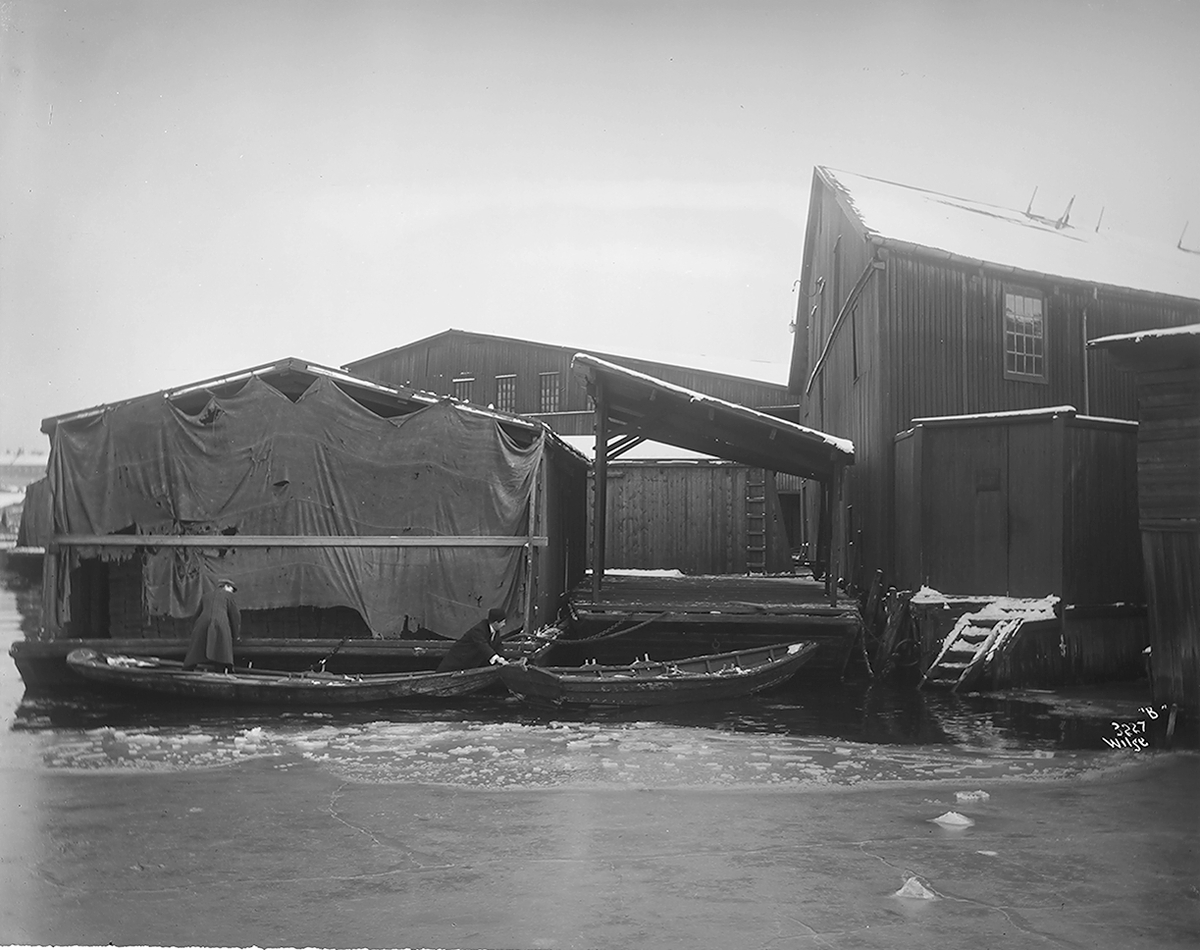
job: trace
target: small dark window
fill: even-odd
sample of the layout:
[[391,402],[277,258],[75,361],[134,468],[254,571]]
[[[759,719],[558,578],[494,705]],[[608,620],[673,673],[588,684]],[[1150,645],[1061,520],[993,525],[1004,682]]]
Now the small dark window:
[[1046,382],[1046,358],[1044,308],[1044,298],[1036,292],[1006,289],[1004,296],[1004,332],[1005,374],[1006,378],[1028,381]]
[[545,413],[558,412],[560,407],[560,374],[557,372],[539,373],[539,411]]
[[501,411],[510,412],[516,412],[516,375],[499,375],[495,377],[496,387],[496,408]]
[[453,379],[453,396],[458,399],[465,402],[471,401],[473,393],[473,389],[474,377],[462,376]]

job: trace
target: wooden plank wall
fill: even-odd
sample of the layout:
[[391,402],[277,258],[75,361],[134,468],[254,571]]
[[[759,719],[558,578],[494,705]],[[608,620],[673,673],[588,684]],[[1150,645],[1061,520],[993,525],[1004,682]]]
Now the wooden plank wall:
[[925,484],[921,487],[924,524],[922,558],[929,583],[936,589],[953,594],[1008,594],[1009,472],[1007,461],[1009,432],[1005,426],[930,427],[925,430],[925,453],[921,463]]
[[[1003,297],[1007,279],[979,268],[969,268],[913,255],[886,253],[886,298],[877,304],[880,318],[878,343],[858,337],[860,366],[878,356],[882,363],[877,374],[884,388],[867,388],[870,403],[831,416],[832,401],[825,395],[827,430],[854,439],[856,448],[854,507],[882,525],[894,525],[893,441],[917,417],[1029,409],[1070,403],[1082,413],[1134,420],[1138,417],[1135,390],[1128,374],[1120,374],[1103,355],[1086,351],[1087,338],[1154,327],[1180,326],[1200,320],[1200,304],[1145,299],[1112,291],[1091,292],[1090,288],[1021,279],[1015,285],[1043,291],[1046,303],[1048,380],[1043,383],[1005,379],[1003,363]],[[847,391],[846,375],[851,374],[845,352],[828,364],[826,392]],[[894,569],[891,534],[881,548],[868,544],[871,558],[888,573]],[[1085,359],[1089,384],[1085,394]],[[863,498],[864,491],[881,502]]]
[[[802,287],[797,307],[796,334],[805,351],[797,361],[804,374],[797,400],[801,403],[801,424],[855,441],[855,463],[850,469],[847,503],[853,508],[854,531],[862,530],[861,541],[856,537],[857,584],[887,559],[887,570],[890,574],[891,499],[882,497],[891,493],[892,430],[884,441],[878,437],[880,407],[886,401],[887,377],[884,293],[886,288],[885,274],[876,272],[859,298],[856,308],[843,324],[828,353],[825,366],[807,396],[802,390],[824,347],[844,303],[873,255],[828,188],[814,189],[809,240],[815,240],[807,285]],[[820,490],[807,492],[807,536],[816,539],[820,505]]]
[[1190,530],[1200,528],[1200,374],[1195,367],[1139,373],[1140,430],[1137,455],[1140,523],[1144,529]]
[[1163,370],[1138,373],[1141,420],[1138,449],[1139,512],[1150,610],[1153,682],[1156,701],[1182,704],[1193,710],[1200,710],[1200,376],[1194,367],[1177,370]]
[[1143,551],[1147,567],[1146,576],[1149,607],[1152,685],[1155,702],[1183,705],[1195,712],[1200,710],[1200,531],[1142,530]]
[[1117,424],[1060,418],[924,425],[896,440],[896,561],[898,582],[911,587],[925,582],[946,593],[1039,597],[1054,593],[1071,605],[1143,604],[1142,564],[1137,520],[1136,429]]
[[1066,484],[1064,488],[1063,559],[1063,598],[1066,603],[1083,605],[1124,604],[1140,605],[1146,603],[1141,546],[1137,518],[1138,490],[1136,466],[1138,434],[1133,428],[1122,430],[1077,420],[1065,427]]
[[610,466],[608,476],[609,503],[606,566],[610,568],[677,569],[690,574],[722,573],[737,574],[746,571],[746,483],[748,468],[730,463],[649,463],[633,462]]
[[1064,507],[1068,502],[1064,485],[1064,418],[1028,422],[1015,422],[993,427],[1006,430],[1008,446],[1006,463],[1007,545],[1007,593],[1013,596],[1040,597],[1050,594],[1063,595],[1063,539]]

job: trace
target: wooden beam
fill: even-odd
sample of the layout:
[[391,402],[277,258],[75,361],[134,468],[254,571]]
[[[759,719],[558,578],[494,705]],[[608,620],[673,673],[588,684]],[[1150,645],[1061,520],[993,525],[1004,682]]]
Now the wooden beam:
[[197,548],[336,548],[461,547],[523,547],[529,544],[540,547],[548,546],[548,536],[350,536],[280,535],[148,535],[55,535],[52,544],[60,546],[81,546],[115,548],[156,547]]
[[596,409],[596,441],[593,489],[593,533],[592,582],[593,598],[598,599],[600,594],[605,555],[607,474],[608,410],[604,379],[597,377],[594,382],[595,389],[594,398]]

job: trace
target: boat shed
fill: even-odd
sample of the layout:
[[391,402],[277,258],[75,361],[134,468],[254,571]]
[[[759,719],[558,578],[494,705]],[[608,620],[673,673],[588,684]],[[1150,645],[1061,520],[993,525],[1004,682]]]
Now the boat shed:
[[[762,469],[813,479],[823,486],[825,520],[830,526],[829,537],[844,538],[845,504],[843,490],[846,469],[854,462],[854,443],[775,416],[682,387],[581,352],[574,357],[573,369],[585,378],[595,406],[595,482],[593,524],[606,524],[608,463],[648,439]],[[605,566],[605,531],[593,532],[593,587],[598,595]],[[837,545],[829,552],[833,564],[840,564],[845,551]],[[829,584],[830,599],[836,603],[837,587]],[[836,578],[840,572],[831,569],[828,576]]]
[[48,474],[55,530],[42,578],[48,642],[18,645],[13,654],[29,684],[20,654],[62,653],[82,640],[162,655],[181,653],[202,594],[219,576],[234,581],[243,615],[243,657],[273,666],[302,665],[337,652],[332,669],[380,670],[435,664],[440,650],[494,606],[506,608],[512,628],[536,629],[555,620],[566,590],[584,575],[587,460],[540,422],[401,387],[387,386],[293,357],[174,389],[47,419],[42,425],[52,444]]
[[1135,375],[1139,409],[1139,433],[1137,447],[1137,501],[1148,603],[1152,686],[1156,702],[1184,706],[1194,714],[1200,713],[1200,323],[1176,328],[1109,336],[1092,340],[1089,345],[1114,362],[1117,368]]

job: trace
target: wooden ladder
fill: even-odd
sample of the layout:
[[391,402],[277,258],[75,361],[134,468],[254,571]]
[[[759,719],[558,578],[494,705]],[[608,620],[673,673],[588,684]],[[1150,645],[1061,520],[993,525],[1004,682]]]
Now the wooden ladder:
[[1012,640],[1027,618],[1020,616],[983,616],[969,612],[961,616],[943,642],[942,649],[921,678],[917,688],[927,685],[948,686],[954,692],[969,684],[984,672],[989,655],[1003,644]]
[[756,468],[748,470],[746,486],[746,573],[766,573],[767,564],[766,495],[765,474],[763,469]]

